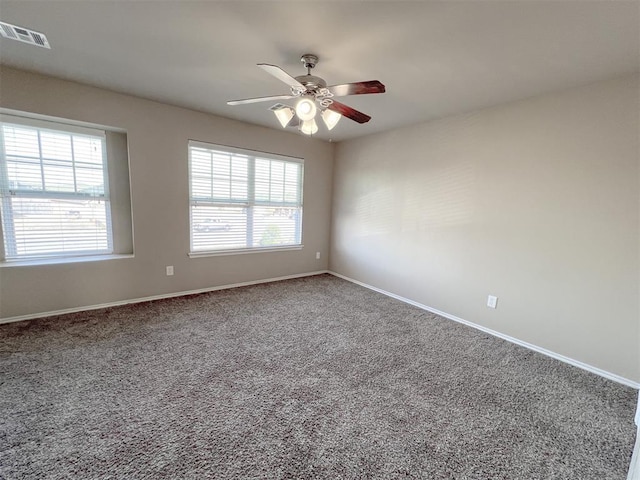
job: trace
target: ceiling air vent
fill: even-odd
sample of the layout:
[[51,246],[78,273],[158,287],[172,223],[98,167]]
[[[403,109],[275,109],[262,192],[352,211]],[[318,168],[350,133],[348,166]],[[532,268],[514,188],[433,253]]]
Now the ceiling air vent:
[[269,110],[274,111],[279,110],[283,108],[287,108],[289,106],[281,103],[277,103],[270,107],[269,106]]
[[0,35],[6,38],[22,42],[49,49],[51,48],[45,35],[22,27],[10,24],[4,22],[0,22]]

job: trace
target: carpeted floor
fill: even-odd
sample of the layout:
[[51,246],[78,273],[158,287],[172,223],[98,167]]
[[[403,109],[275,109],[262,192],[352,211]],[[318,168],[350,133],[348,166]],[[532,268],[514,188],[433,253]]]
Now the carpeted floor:
[[144,479],[171,478],[264,479],[316,478],[321,479],[625,479],[633,446],[636,391],[326,274],[312,277],[0,326],[0,476],[9,479],[75,478]]

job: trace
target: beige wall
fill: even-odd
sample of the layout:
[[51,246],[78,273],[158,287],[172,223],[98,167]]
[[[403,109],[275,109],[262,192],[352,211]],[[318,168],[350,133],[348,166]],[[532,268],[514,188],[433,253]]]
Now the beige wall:
[[[338,144],[335,163],[330,270],[635,381],[640,381],[639,348],[639,118],[639,80],[637,74],[616,79]],[[485,307],[488,293],[500,297],[496,311]]]
[[[296,135],[259,127],[44,76],[3,68],[0,84],[0,107],[124,128],[129,142],[135,258],[59,265],[0,268],[0,318],[6,318],[308,272],[326,269],[331,246],[331,270],[635,381],[640,381],[639,348],[640,238],[638,76],[630,76],[338,144],[334,157],[334,145]],[[305,158],[304,250],[189,259],[187,143],[188,138]],[[500,296],[497,311],[485,307],[487,293]],[[165,265],[175,265],[175,277],[165,276]],[[333,175],[332,239],[329,243]],[[315,251],[322,251],[322,260],[315,260]]]
[[[0,318],[6,318],[150,296],[323,270],[327,268],[334,145],[298,135],[250,125],[197,112],[61,80],[2,67],[0,84],[0,107],[126,129],[128,135],[135,258],[57,265],[0,268]],[[189,248],[189,217],[187,143],[189,139],[305,158],[303,239],[304,247],[301,251],[270,252],[189,259],[187,255]],[[165,275],[165,265],[175,266],[175,275],[171,277]],[[317,251],[322,253],[321,261],[314,258]]]

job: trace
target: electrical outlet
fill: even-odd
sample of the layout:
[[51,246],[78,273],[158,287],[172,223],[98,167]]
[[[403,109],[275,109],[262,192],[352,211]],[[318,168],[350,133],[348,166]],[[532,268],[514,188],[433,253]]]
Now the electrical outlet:
[[489,295],[487,299],[487,307],[495,309],[497,308],[497,304],[498,298],[497,296]]
[[316,252],[316,258],[318,261],[321,257],[321,256],[320,252]]
[[174,267],[172,266],[166,266],[166,275],[169,276],[173,276],[174,274]]

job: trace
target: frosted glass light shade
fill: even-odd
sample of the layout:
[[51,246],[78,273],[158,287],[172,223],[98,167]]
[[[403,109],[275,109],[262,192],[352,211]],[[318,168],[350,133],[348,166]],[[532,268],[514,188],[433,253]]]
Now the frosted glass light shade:
[[332,110],[326,109],[321,114],[323,120],[328,130],[332,130],[336,126],[342,115]]
[[315,103],[311,98],[307,97],[303,97],[297,102],[295,111],[297,115],[303,122],[311,120],[315,117],[317,110]]
[[295,113],[293,109],[289,107],[284,107],[273,111],[283,128],[287,127],[287,126],[293,117]]
[[314,134],[318,131],[318,127],[317,124],[313,118],[309,120],[307,120],[302,122],[300,129],[301,132],[307,135],[310,135]]

